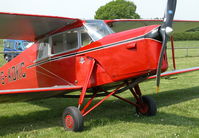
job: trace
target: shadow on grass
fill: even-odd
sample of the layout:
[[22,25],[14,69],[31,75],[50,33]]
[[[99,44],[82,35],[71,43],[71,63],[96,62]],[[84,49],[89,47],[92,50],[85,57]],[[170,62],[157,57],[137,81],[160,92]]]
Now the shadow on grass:
[[[187,117],[170,113],[158,112],[157,116],[151,117],[139,117],[135,115],[135,111],[130,104],[130,106],[122,101],[115,99],[109,99],[100,106],[95,110],[85,117],[85,130],[89,130],[95,127],[101,126],[114,123],[117,123],[117,121],[131,122],[137,122],[145,124],[159,124],[164,125],[185,126],[198,126],[199,119],[197,118]],[[38,130],[44,128],[57,127],[61,127],[61,118],[62,112],[66,106],[77,105],[77,100],[71,99],[55,99],[51,99],[43,100],[32,102],[29,103],[49,108],[45,110],[32,112],[28,114],[22,115],[16,115],[7,117],[5,116],[0,117],[0,136],[3,136],[24,131],[26,132],[34,130]],[[150,95],[156,100],[158,107],[163,107],[183,102],[194,99],[199,98],[199,87],[192,87],[194,88],[182,89],[177,89],[175,90],[162,92],[157,95]],[[132,99],[130,96],[128,99]],[[99,100],[95,100],[96,103]]]

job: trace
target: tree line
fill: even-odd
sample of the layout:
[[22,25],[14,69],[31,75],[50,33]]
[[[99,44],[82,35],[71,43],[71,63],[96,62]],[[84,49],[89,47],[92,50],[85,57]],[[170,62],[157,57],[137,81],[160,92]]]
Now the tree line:
[[[125,0],[114,0],[101,7],[96,11],[95,15],[95,19],[109,20],[114,19],[139,19],[141,18],[139,14],[137,13],[136,12],[136,8],[137,8],[135,4],[131,1]],[[196,30],[191,30],[188,32],[178,33],[174,33],[174,40],[199,40],[199,28]]]

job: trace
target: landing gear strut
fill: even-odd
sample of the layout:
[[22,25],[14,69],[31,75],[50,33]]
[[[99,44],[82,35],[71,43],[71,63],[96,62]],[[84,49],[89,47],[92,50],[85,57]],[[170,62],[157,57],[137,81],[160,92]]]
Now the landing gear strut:
[[[82,131],[83,129],[83,117],[85,116],[97,107],[102,103],[108,98],[111,96],[113,96],[136,107],[136,109],[137,113],[142,115],[151,116],[155,115],[157,111],[156,105],[153,99],[147,96],[142,96],[141,91],[138,84],[143,81],[148,77],[146,76],[140,77],[136,79],[130,81],[126,81],[122,84],[118,85],[116,89],[111,92],[109,92],[100,87],[97,87],[91,96],[90,100],[85,104],[83,108],[81,108],[84,102],[85,97],[87,96],[86,94],[87,88],[88,90],[90,80],[95,67],[96,62],[93,58],[89,58],[87,64],[88,64],[86,73],[85,82],[82,89],[81,93],[79,97],[78,108],[74,107],[70,107],[66,108],[63,114],[63,123],[65,130],[74,131]],[[130,90],[134,97],[136,101],[137,102],[133,102],[119,96],[117,94],[125,91],[129,89]],[[105,97],[100,101],[92,107],[89,108],[92,102],[95,97],[99,96],[99,93],[101,93],[104,92]]]
[[[153,116],[156,114],[157,110],[156,104],[154,100],[151,97],[147,96],[142,96],[140,89],[138,84],[135,84],[132,88],[132,85],[133,83],[126,84],[128,83],[124,83],[119,86],[114,90],[111,92],[109,92],[99,87],[98,90],[95,91],[92,96],[84,106],[82,109],[75,107],[69,107],[64,110],[63,117],[63,123],[65,130],[73,131],[77,132],[78,131],[82,131],[84,126],[83,124],[83,120],[84,116],[85,116],[97,107],[104,101],[111,96],[113,96],[136,107],[136,110],[137,114],[147,116]],[[135,98],[135,102],[128,100],[117,95],[118,92],[122,92],[126,90],[128,88],[134,97]],[[93,106],[89,108],[94,98],[97,97],[98,93],[102,93],[100,92],[105,92],[103,93],[107,95],[104,98]],[[84,99],[83,97],[82,102]]]
[[139,87],[139,85],[135,85],[133,90],[133,88],[130,88],[130,90],[136,100],[136,113],[139,115],[152,116],[156,115],[157,109],[155,101],[153,100],[154,99],[148,96],[142,96],[141,91]]

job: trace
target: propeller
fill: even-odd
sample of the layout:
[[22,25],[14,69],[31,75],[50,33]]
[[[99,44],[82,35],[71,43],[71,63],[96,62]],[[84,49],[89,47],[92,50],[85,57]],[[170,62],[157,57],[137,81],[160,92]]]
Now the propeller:
[[173,31],[172,26],[174,16],[176,8],[177,0],[168,0],[167,2],[167,6],[164,16],[164,23],[161,25],[160,30],[160,34],[162,35],[162,39],[163,41],[158,63],[157,71],[156,75],[157,75],[156,82],[157,90],[156,88],[157,93],[159,91],[160,81],[161,69],[164,55],[166,50],[167,42],[169,38],[169,34]]

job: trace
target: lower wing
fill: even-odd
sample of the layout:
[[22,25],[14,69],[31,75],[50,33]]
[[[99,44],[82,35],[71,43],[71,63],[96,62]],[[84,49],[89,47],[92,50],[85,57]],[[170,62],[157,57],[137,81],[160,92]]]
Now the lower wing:
[[18,89],[4,90],[0,90],[0,95],[7,94],[12,94],[27,93],[31,93],[42,92],[57,91],[62,91],[73,90],[77,90],[81,88],[80,86],[69,86],[65,85],[67,86],[58,86],[48,87],[36,88],[22,89]]
[[[171,71],[162,73],[161,76],[162,77],[166,76],[170,76],[178,74],[186,73],[190,72],[197,71],[199,70],[199,67],[192,67],[194,68],[190,68],[178,70]],[[147,79],[152,79],[156,78],[156,75],[152,76]]]

